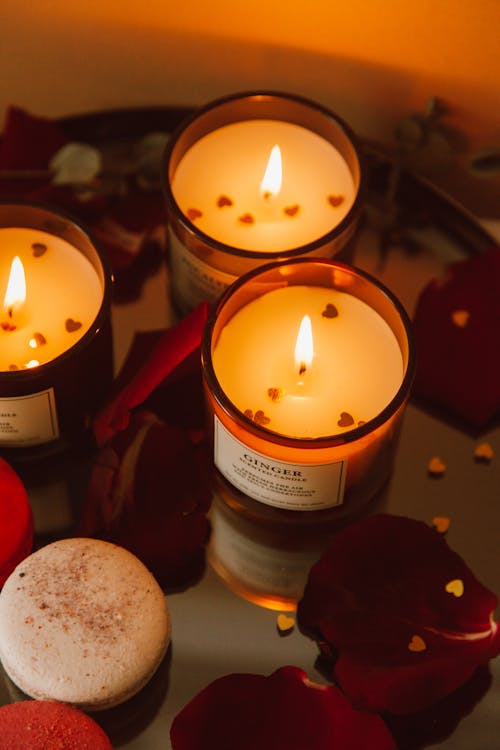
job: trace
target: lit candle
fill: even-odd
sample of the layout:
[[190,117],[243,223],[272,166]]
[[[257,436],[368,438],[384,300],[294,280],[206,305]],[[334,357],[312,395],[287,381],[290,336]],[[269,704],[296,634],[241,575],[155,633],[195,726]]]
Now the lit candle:
[[266,504],[290,510],[320,510],[344,503],[344,495],[351,504],[369,500],[390,474],[398,425],[407,397],[414,369],[408,318],[396,299],[373,279],[350,267],[328,260],[301,260],[266,266],[239,279],[223,297],[208,326],[203,347],[203,360],[208,404],[214,419],[214,461],[222,476],[244,494]]
[[352,206],[356,194],[353,177],[345,160],[333,145],[317,134],[301,126],[290,123],[270,120],[250,120],[224,126],[203,137],[189,149],[179,163],[172,182],[172,192],[183,213],[205,234],[231,247],[268,253],[287,250],[306,245],[325,235],[344,218]]
[[95,269],[87,259],[65,240],[38,230],[16,227],[0,228],[1,261],[0,266],[0,288],[6,291],[0,315],[0,370],[6,371],[31,367],[49,362],[69,349],[85,334],[96,317],[102,302],[103,293],[102,286]]
[[[334,435],[375,417],[393,399],[401,384],[404,368],[401,351],[396,337],[384,319],[366,303],[347,293],[321,287],[289,286],[262,295],[238,311],[222,330],[213,353],[213,366],[221,387],[233,404],[242,412],[263,413],[266,427],[275,432],[295,438],[314,438]],[[328,317],[329,309],[335,309],[336,317]]]
[[229,97],[210,104],[199,112],[167,145],[164,183],[167,206],[173,298],[180,308],[187,311],[203,299],[215,301],[223,290],[240,275],[270,260],[307,255],[333,256],[341,251],[354,231],[358,214],[362,172],[357,150],[348,127],[333,114],[310,101],[291,96],[254,94]]
[[38,456],[46,444],[62,446],[84,431],[90,415],[100,402],[113,377],[110,317],[111,279],[106,260],[92,243],[86,233],[71,220],[42,206],[20,203],[0,203],[0,449],[13,460]]

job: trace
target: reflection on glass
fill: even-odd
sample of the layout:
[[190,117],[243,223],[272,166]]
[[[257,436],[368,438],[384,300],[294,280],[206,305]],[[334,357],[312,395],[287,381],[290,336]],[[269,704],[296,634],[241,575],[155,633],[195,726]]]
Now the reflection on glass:
[[325,530],[299,528],[278,522],[267,523],[244,514],[232,507],[228,495],[230,489],[217,482],[215,489],[211,514],[212,534],[208,551],[208,560],[219,576],[236,594],[265,608],[283,611],[294,611],[302,594],[310,568],[319,557],[328,540]]

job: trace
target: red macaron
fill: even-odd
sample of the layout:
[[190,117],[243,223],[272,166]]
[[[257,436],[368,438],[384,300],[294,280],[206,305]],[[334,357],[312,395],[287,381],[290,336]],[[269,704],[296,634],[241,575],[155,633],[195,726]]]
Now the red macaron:
[[12,467],[0,457],[0,588],[14,569],[32,550],[34,529],[33,524],[33,517],[26,490],[21,480]]
[[112,750],[111,742],[105,733],[95,721],[82,712],[66,704],[49,701],[27,700],[0,706],[0,743],[3,750],[67,750]]

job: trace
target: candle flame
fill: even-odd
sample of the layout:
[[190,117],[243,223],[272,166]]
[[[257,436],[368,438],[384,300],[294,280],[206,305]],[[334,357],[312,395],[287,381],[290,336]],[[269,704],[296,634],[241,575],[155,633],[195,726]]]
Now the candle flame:
[[278,145],[274,145],[271,150],[264,176],[260,184],[260,190],[263,197],[268,198],[278,195],[281,189],[282,179],[282,165],[281,152]]
[[34,359],[33,359],[26,363],[26,368],[30,369],[35,367],[39,366],[40,362],[38,360]]
[[300,325],[295,348],[295,365],[299,375],[303,375],[307,369],[311,367],[314,354],[311,320],[309,316],[305,315],[302,320]]
[[12,261],[10,273],[3,305],[5,310],[11,316],[13,311],[18,309],[24,304],[26,297],[26,284],[23,264],[17,255]]

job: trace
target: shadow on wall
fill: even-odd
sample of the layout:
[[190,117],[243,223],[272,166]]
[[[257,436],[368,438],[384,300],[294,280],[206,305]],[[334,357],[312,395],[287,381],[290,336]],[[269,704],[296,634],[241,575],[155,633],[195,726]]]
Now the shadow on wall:
[[[331,54],[316,53],[287,46],[195,35],[145,26],[131,28],[102,21],[97,28],[90,20],[80,19],[71,25],[67,19],[23,18],[21,13],[4,19],[0,59],[3,81],[10,81],[0,94],[0,118],[11,102],[39,115],[58,116],[111,108],[151,105],[201,105],[214,98],[234,92],[255,89],[281,90],[306,96],[328,106],[346,120],[360,136],[391,144],[395,124],[404,117],[423,110],[429,97],[436,95],[443,99],[448,107],[450,124],[466,135],[472,149],[500,144],[500,121],[493,123],[488,118],[499,109],[493,103],[493,93],[468,86],[452,78],[417,76],[397,61],[390,67],[337,56],[333,34]],[[467,156],[460,154],[449,175],[438,176],[435,180],[474,211],[492,216],[500,213],[500,181],[469,177],[462,168]]]

